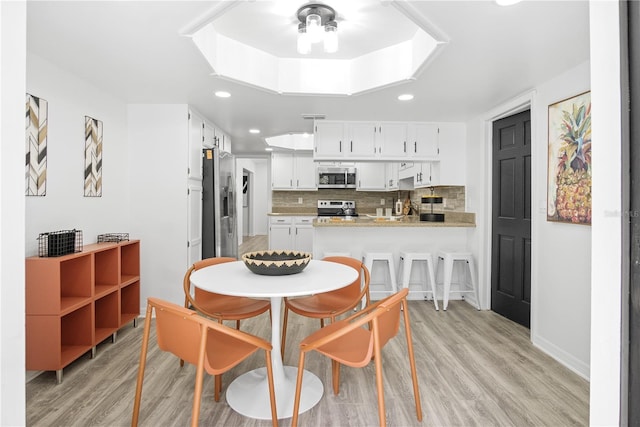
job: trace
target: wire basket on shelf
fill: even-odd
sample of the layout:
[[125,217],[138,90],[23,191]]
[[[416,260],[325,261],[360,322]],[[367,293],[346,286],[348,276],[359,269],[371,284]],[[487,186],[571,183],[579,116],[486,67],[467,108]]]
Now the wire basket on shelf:
[[97,241],[98,243],[113,242],[117,243],[123,241],[128,241],[129,239],[129,233],[104,233],[106,234],[102,234],[98,235]]
[[38,248],[38,255],[41,257],[55,257],[77,252],[81,252],[83,249],[83,245],[82,230],[61,230],[52,232],[40,233],[38,239],[39,243]]

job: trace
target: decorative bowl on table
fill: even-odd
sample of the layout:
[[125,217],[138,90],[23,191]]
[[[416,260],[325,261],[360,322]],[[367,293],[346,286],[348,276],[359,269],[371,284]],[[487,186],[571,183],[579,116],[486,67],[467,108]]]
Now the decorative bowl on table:
[[267,251],[261,251],[249,252],[242,255],[242,259],[249,270],[256,274],[265,275],[287,275],[299,273],[307,266],[312,257],[311,253],[286,250],[269,250]]

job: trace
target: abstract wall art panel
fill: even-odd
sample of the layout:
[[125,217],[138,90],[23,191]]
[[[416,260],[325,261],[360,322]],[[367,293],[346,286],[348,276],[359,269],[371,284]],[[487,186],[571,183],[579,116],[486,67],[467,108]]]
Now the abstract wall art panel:
[[85,153],[84,176],[84,197],[102,197],[102,161],[103,139],[103,122],[85,115]]
[[46,192],[47,148],[48,122],[48,105],[47,101],[26,93],[26,132],[25,191],[25,196],[45,196]]

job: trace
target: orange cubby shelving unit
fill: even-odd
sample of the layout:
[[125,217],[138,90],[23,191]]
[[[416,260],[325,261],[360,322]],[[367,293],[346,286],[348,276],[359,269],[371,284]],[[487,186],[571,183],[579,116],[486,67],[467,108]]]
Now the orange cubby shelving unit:
[[140,307],[140,241],[134,240],[115,243],[99,243],[85,246],[81,252],[55,257],[30,257],[26,259],[26,370],[56,371],[58,384],[62,381],[62,369],[75,360],[90,351],[93,358],[98,344],[111,336],[114,342],[118,330],[131,320],[136,325]]

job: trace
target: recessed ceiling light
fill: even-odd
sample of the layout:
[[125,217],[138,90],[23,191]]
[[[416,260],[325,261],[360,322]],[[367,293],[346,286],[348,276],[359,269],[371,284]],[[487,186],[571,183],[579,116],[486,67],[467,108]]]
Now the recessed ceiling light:
[[231,96],[232,95],[228,92],[224,91],[216,91],[215,94],[215,96],[222,98],[227,98]]
[[522,0],[495,0],[498,5],[501,6],[509,6],[520,2]]
[[266,146],[265,151],[273,151],[273,148],[269,147],[267,147]]
[[398,96],[398,100],[404,101],[408,101],[413,99],[415,97],[411,94],[403,94]]
[[259,134],[260,132],[260,130],[258,129],[250,129],[249,132],[253,134]]

